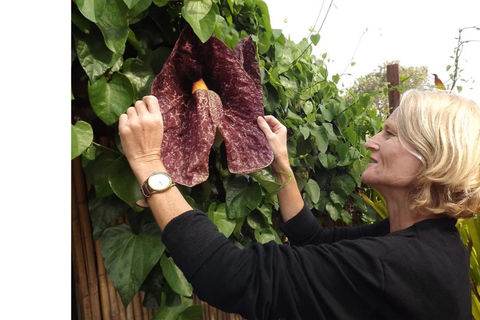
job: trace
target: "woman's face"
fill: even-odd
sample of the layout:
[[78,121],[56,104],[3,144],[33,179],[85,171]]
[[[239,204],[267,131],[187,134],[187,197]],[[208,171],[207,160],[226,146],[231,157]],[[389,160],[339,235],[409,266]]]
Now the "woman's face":
[[374,136],[366,142],[365,147],[372,152],[371,157],[372,162],[368,164],[362,176],[362,182],[366,183],[379,190],[384,192],[394,188],[408,188],[411,184],[413,180],[419,172],[423,165],[419,159],[408,151],[400,142],[397,132],[397,111],[395,110],[385,123],[383,130]]

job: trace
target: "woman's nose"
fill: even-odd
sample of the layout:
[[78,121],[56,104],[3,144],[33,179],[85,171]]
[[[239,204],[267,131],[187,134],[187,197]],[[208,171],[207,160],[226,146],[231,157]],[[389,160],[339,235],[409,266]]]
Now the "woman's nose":
[[368,150],[373,151],[378,151],[379,149],[379,144],[378,137],[379,133],[375,135],[368,140],[367,141],[365,144],[365,148]]

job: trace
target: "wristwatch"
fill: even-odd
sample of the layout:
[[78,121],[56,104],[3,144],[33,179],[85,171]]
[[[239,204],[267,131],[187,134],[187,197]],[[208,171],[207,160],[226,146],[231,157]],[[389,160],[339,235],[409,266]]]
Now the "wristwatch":
[[167,173],[163,172],[155,172],[149,176],[141,186],[141,192],[145,198],[149,198],[152,194],[156,193],[160,193],[165,191],[175,185],[175,184],[172,180],[171,176]]

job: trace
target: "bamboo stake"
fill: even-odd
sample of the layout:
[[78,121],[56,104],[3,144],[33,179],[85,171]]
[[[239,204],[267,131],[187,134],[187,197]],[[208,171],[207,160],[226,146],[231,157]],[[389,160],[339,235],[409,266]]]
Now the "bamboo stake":
[[125,320],[127,319],[126,314],[126,310],[123,304],[120,296],[117,290],[116,292],[116,296],[119,313],[119,316],[120,320]]
[[133,305],[131,301],[128,306],[126,308],[126,312],[127,320],[134,320]]
[[86,203],[78,204],[80,215],[80,220],[83,236],[85,247],[88,284],[90,295],[92,307],[92,315],[94,319],[100,319],[101,315],[100,300],[98,289],[98,279],[96,269],[95,253],[94,246],[88,212],[88,206]]
[[97,267],[99,284],[100,294],[101,308],[103,319],[101,320],[112,320],[111,315],[111,309],[108,289],[107,278],[106,270],[105,269],[103,257],[101,253],[100,243],[100,239],[95,241],[95,246],[97,262]]
[[149,312],[148,308],[147,308],[143,306],[143,302],[145,299],[145,292],[141,290],[140,295],[142,306],[142,320],[150,320],[149,317],[148,310]]
[[77,194],[75,186],[75,177],[72,173],[72,230],[73,260],[76,292],[78,309],[80,312],[79,319],[87,320],[92,319],[91,307],[89,297],[89,292],[87,284],[87,276],[84,257],[84,251],[82,243],[81,230],[77,205]]
[[114,320],[120,320],[119,309],[119,307],[117,303],[117,299],[116,297],[117,293],[110,278],[107,273],[107,283],[109,294],[110,303],[111,309],[111,319]]
[[135,294],[131,303],[133,308],[134,318],[136,320],[142,320],[142,309],[140,297],[138,290],[136,294]]
[[77,204],[79,212],[80,224],[83,236],[83,241],[85,250],[86,266],[87,275],[92,311],[92,315],[94,319],[101,319],[101,314],[98,290],[98,281],[96,271],[95,253],[92,233],[90,223],[90,219],[88,209],[86,185],[79,157],[73,160],[73,171],[75,183],[75,187],[77,196]]
[[[77,221],[72,222],[72,231],[74,250],[73,263],[74,261],[74,270],[76,281],[76,287],[77,303],[79,308],[82,312],[83,316],[79,314],[79,319],[87,320],[92,318],[92,317],[89,299],[89,294],[87,285],[87,279],[85,267],[85,262],[83,258],[83,250],[81,242],[80,227],[78,220]],[[84,301],[87,301],[87,305],[84,305]]]

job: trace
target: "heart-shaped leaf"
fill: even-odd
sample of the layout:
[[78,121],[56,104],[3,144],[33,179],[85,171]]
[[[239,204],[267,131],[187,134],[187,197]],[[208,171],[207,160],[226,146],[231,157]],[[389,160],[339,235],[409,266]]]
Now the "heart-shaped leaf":
[[185,0],[184,5],[182,9],[182,14],[187,22],[189,23],[195,33],[203,43],[209,39],[213,32],[215,27],[216,15],[214,10],[212,6],[212,0]]
[[283,185],[278,183],[272,173],[268,170],[264,168],[254,173],[253,173],[249,175],[254,178],[254,180],[258,182],[269,194],[272,194],[277,192],[281,189]]
[[85,167],[84,170],[88,179],[94,187],[96,196],[100,198],[105,197],[112,194],[113,192],[109,182],[108,175],[108,171],[104,168],[109,168],[120,156],[118,154],[108,150],[98,148],[97,154],[94,161],[89,162]]
[[315,180],[311,179],[309,179],[305,185],[305,191],[309,194],[311,199],[314,204],[318,202],[320,198],[320,188],[318,184]]
[[150,66],[142,60],[136,58],[132,58],[125,61],[122,67],[123,74],[128,78],[133,86],[135,93],[135,99],[142,99],[144,95],[149,95],[151,86],[155,76]]
[[121,297],[123,305],[126,307],[130,302],[153,267],[159,260],[165,249],[165,247],[161,240],[161,233],[156,223],[150,223],[144,226],[144,227],[139,235],[132,234],[130,228],[124,224],[117,226],[107,228],[104,232],[101,238],[101,249],[106,269],[114,285]]
[[92,108],[100,119],[107,125],[111,125],[117,122],[120,115],[125,112],[128,107],[133,103],[134,97],[134,90],[129,80],[125,75],[118,73],[114,73],[109,82],[107,82],[106,78],[102,77],[88,85],[88,94]]
[[106,228],[110,226],[115,220],[132,209],[124,202],[119,199],[116,196],[112,195],[105,198],[94,198],[89,201],[89,210],[91,218],[92,225],[92,229],[94,240],[98,239]]
[[101,29],[106,46],[113,52],[123,54],[129,30],[128,15],[128,9],[123,1],[110,0],[106,0],[103,14],[96,24]]
[[233,180],[229,182],[226,188],[226,199],[227,213],[229,218],[232,219],[241,218],[246,216],[253,210],[260,205],[262,199],[262,195],[260,185],[256,184],[248,186],[248,180],[243,176],[238,176]]
[[75,158],[84,152],[91,144],[93,140],[93,130],[90,124],[86,122],[82,121],[78,121],[76,124],[71,126],[71,159]]
[[104,42],[103,37],[99,30],[97,28],[93,28],[90,35],[87,35],[82,32],[77,31],[73,29],[75,49],[80,63],[82,67],[88,76],[90,81],[94,81],[102,76],[113,66],[119,61],[122,61],[122,55],[118,53],[114,53],[108,49]]
[[193,299],[178,295],[172,292],[168,292],[166,293],[162,293],[161,298],[161,306],[159,307],[152,320],[178,320],[180,315],[190,307],[193,303]]
[[77,0],[76,3],[79,9],[86,18],[93,22],[97,22],[102,15],[104,10],[106,0]]
[[176,265],[173,261],[173,259],[164,255],[162,257],[160,262],[163,272],[165,278],[172,289],[172,290],[182,296],[188,297],[192,296],[193,292],[192,285],[188,282],[183,273]]
[[209,218],[217,227],[221,233],[228,237],[232,234],[235,228],[236,224],[236,220],[227,218],[227,212],[226,205],[223,203],[216,206],[216,204],[212,203],[209,208],[208,213]]
[[341,176],[334,177],[331,182],[331,186],[334,191],[338,194],[342,194],[346,196],[350,195],[355,189],[356,187],[356,183],[354,179],[349,175],[339,175]]
[[117,196],[128,204],[132,208],[137,211],[144,210],[135,204],[139,200],[143,199],[138,182],[135,177],[131,169],[125,156],[122,156],[112,163],[108,172],[108,180],[113,191]]

